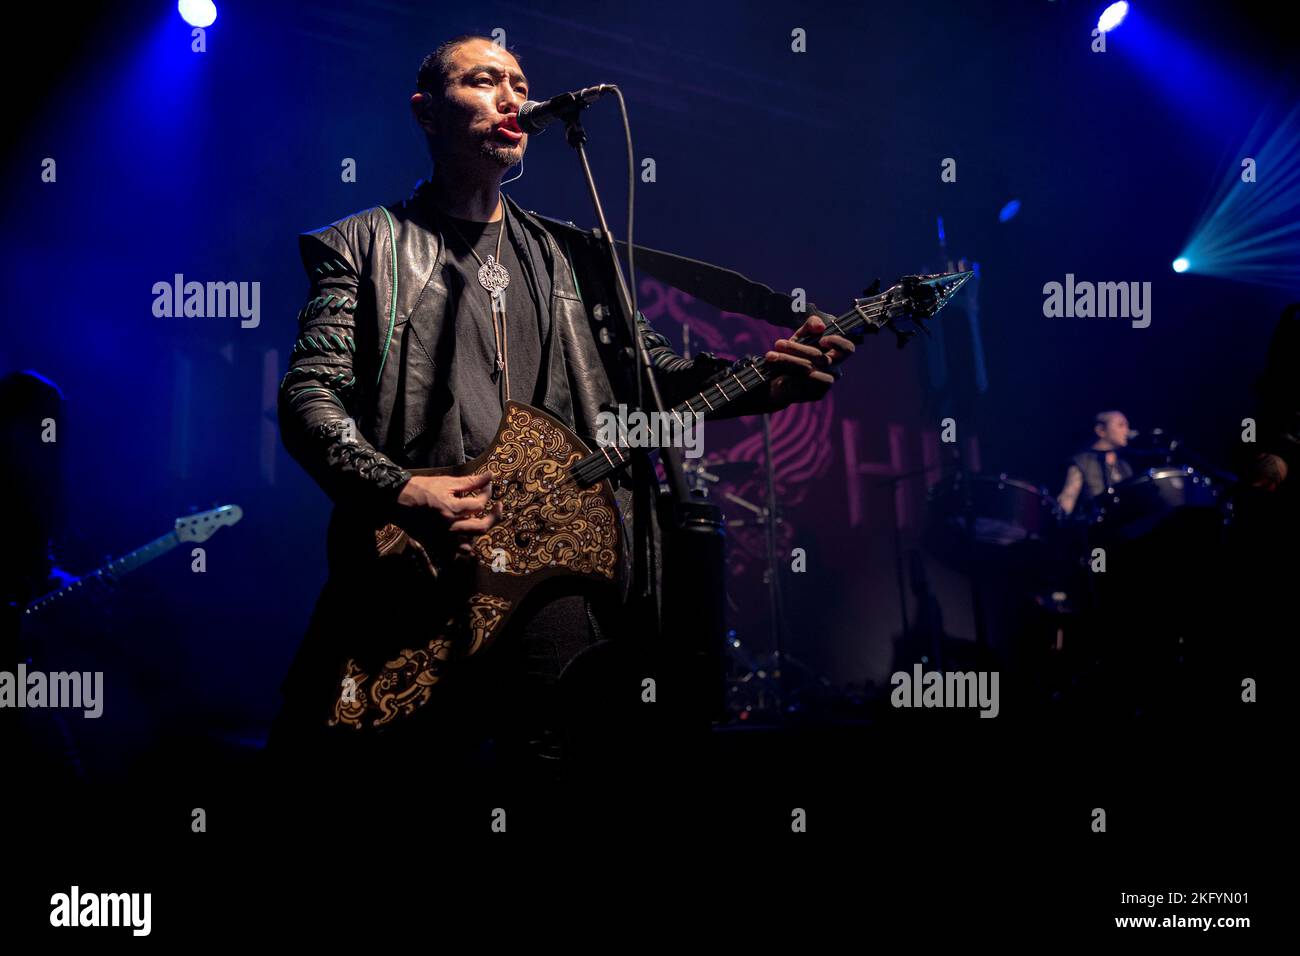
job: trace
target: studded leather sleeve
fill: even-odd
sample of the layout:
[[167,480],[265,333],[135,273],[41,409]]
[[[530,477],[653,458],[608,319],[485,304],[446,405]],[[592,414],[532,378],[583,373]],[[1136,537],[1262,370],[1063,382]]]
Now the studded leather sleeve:
[[363,506],[391,506],[411,474],[380,452],[361,433],[357,418],[368,383],[361,381],[357,367],[356,319],[360,283],[356,269],[349,255],[347,239],[335,227],[300,237],[300,253],[310,284],[308,300],[298,315],[298,334],[292,350],[288,371],[279,387],[278,410],[282,439],[289,453],[336,503]]
[[[740,369],[744,360],[728,361],[709,352],[702,352],[689,359],[683,358],[673,350],[667,338],[651,328],[638,311],[638,328],[652,366],[656,369],[665,402],[675,406]],[[722,409],[705,414],[705,419],[723,419],[763,413],[774,409],[765,391],[753,391],[739,397]]]

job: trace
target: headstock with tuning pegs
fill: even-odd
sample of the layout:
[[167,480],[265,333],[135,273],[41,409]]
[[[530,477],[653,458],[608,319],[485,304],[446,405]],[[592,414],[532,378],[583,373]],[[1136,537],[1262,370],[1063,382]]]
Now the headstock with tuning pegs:
[[833,324],[850,334],[860,329],[873,334],[886,328],[895,334],[898,347],[902,348],[920,331],[929,334],[923,322],[938,313],[969,280],[974,272],[960,272],[905,276],[883,293],[879,293],[879,278],[864,293],[864,298],[855,299],[853,309]]

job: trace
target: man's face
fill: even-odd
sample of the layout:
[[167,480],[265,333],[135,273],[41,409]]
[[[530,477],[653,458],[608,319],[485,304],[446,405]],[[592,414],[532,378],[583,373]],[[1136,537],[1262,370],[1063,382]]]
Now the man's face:
[[1096,430],[1100,438],[1110,443],[1116,447],[1124,447],[1128,445],[1130,428],[1127,418],[1121,413],[1112,413],[1096,426]]
[[514,57],[500,46],[485,40],[473,40],[462,44],[453,50],[444,98],[434,106],[436,146],[443,155],[468,161],[474,158],[486,159],[504,169],[519,163],[527,146],[527,135],[519,131],[515,116],[528,95],[527,81]]

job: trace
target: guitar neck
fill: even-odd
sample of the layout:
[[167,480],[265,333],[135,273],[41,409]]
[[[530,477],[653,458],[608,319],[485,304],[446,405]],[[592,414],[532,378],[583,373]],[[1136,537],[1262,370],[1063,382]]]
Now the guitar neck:
[[[685,427],[688,415],[704,415],[724,410],[747,393],[769,381],[778,372],[765,358],[747,362],[739,369],[671,409],[668,413]],[[884,294],[860,301],[855,308],[827,322],[826,332],[798,337],[791,340],[800,344],[816,344],[824,334],[852,335],[865,327],[877,332],[885,314],[885,298]],[[610,476],[628,465],[633,460],[629,451],[616,445],[602,447],[574,465],[572,472],[581,485],[591,485]]]
[[70,585],[45,595],[28,605],[23,614],[29,615],[46,608],[74,594],[81,589],[87,579],[102,578],[115,578],[135,570],[175,548],[181,541],[176,531],[172,531],[143,546],[113,560]]

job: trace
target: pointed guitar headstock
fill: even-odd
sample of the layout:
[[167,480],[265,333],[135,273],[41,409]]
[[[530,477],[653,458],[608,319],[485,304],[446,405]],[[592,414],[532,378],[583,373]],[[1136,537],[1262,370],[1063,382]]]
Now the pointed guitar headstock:
[[866,331],[875,332],[886,327],[896,335],[899,349],[903,347],[919,330],[928,334],[924,321],[936,315],[975,274],[970,271],[905,276],[883,293],[875,293],[879,286],[879,279],[867,290],[864,298],[856,299],[850,316],[857,315]]

